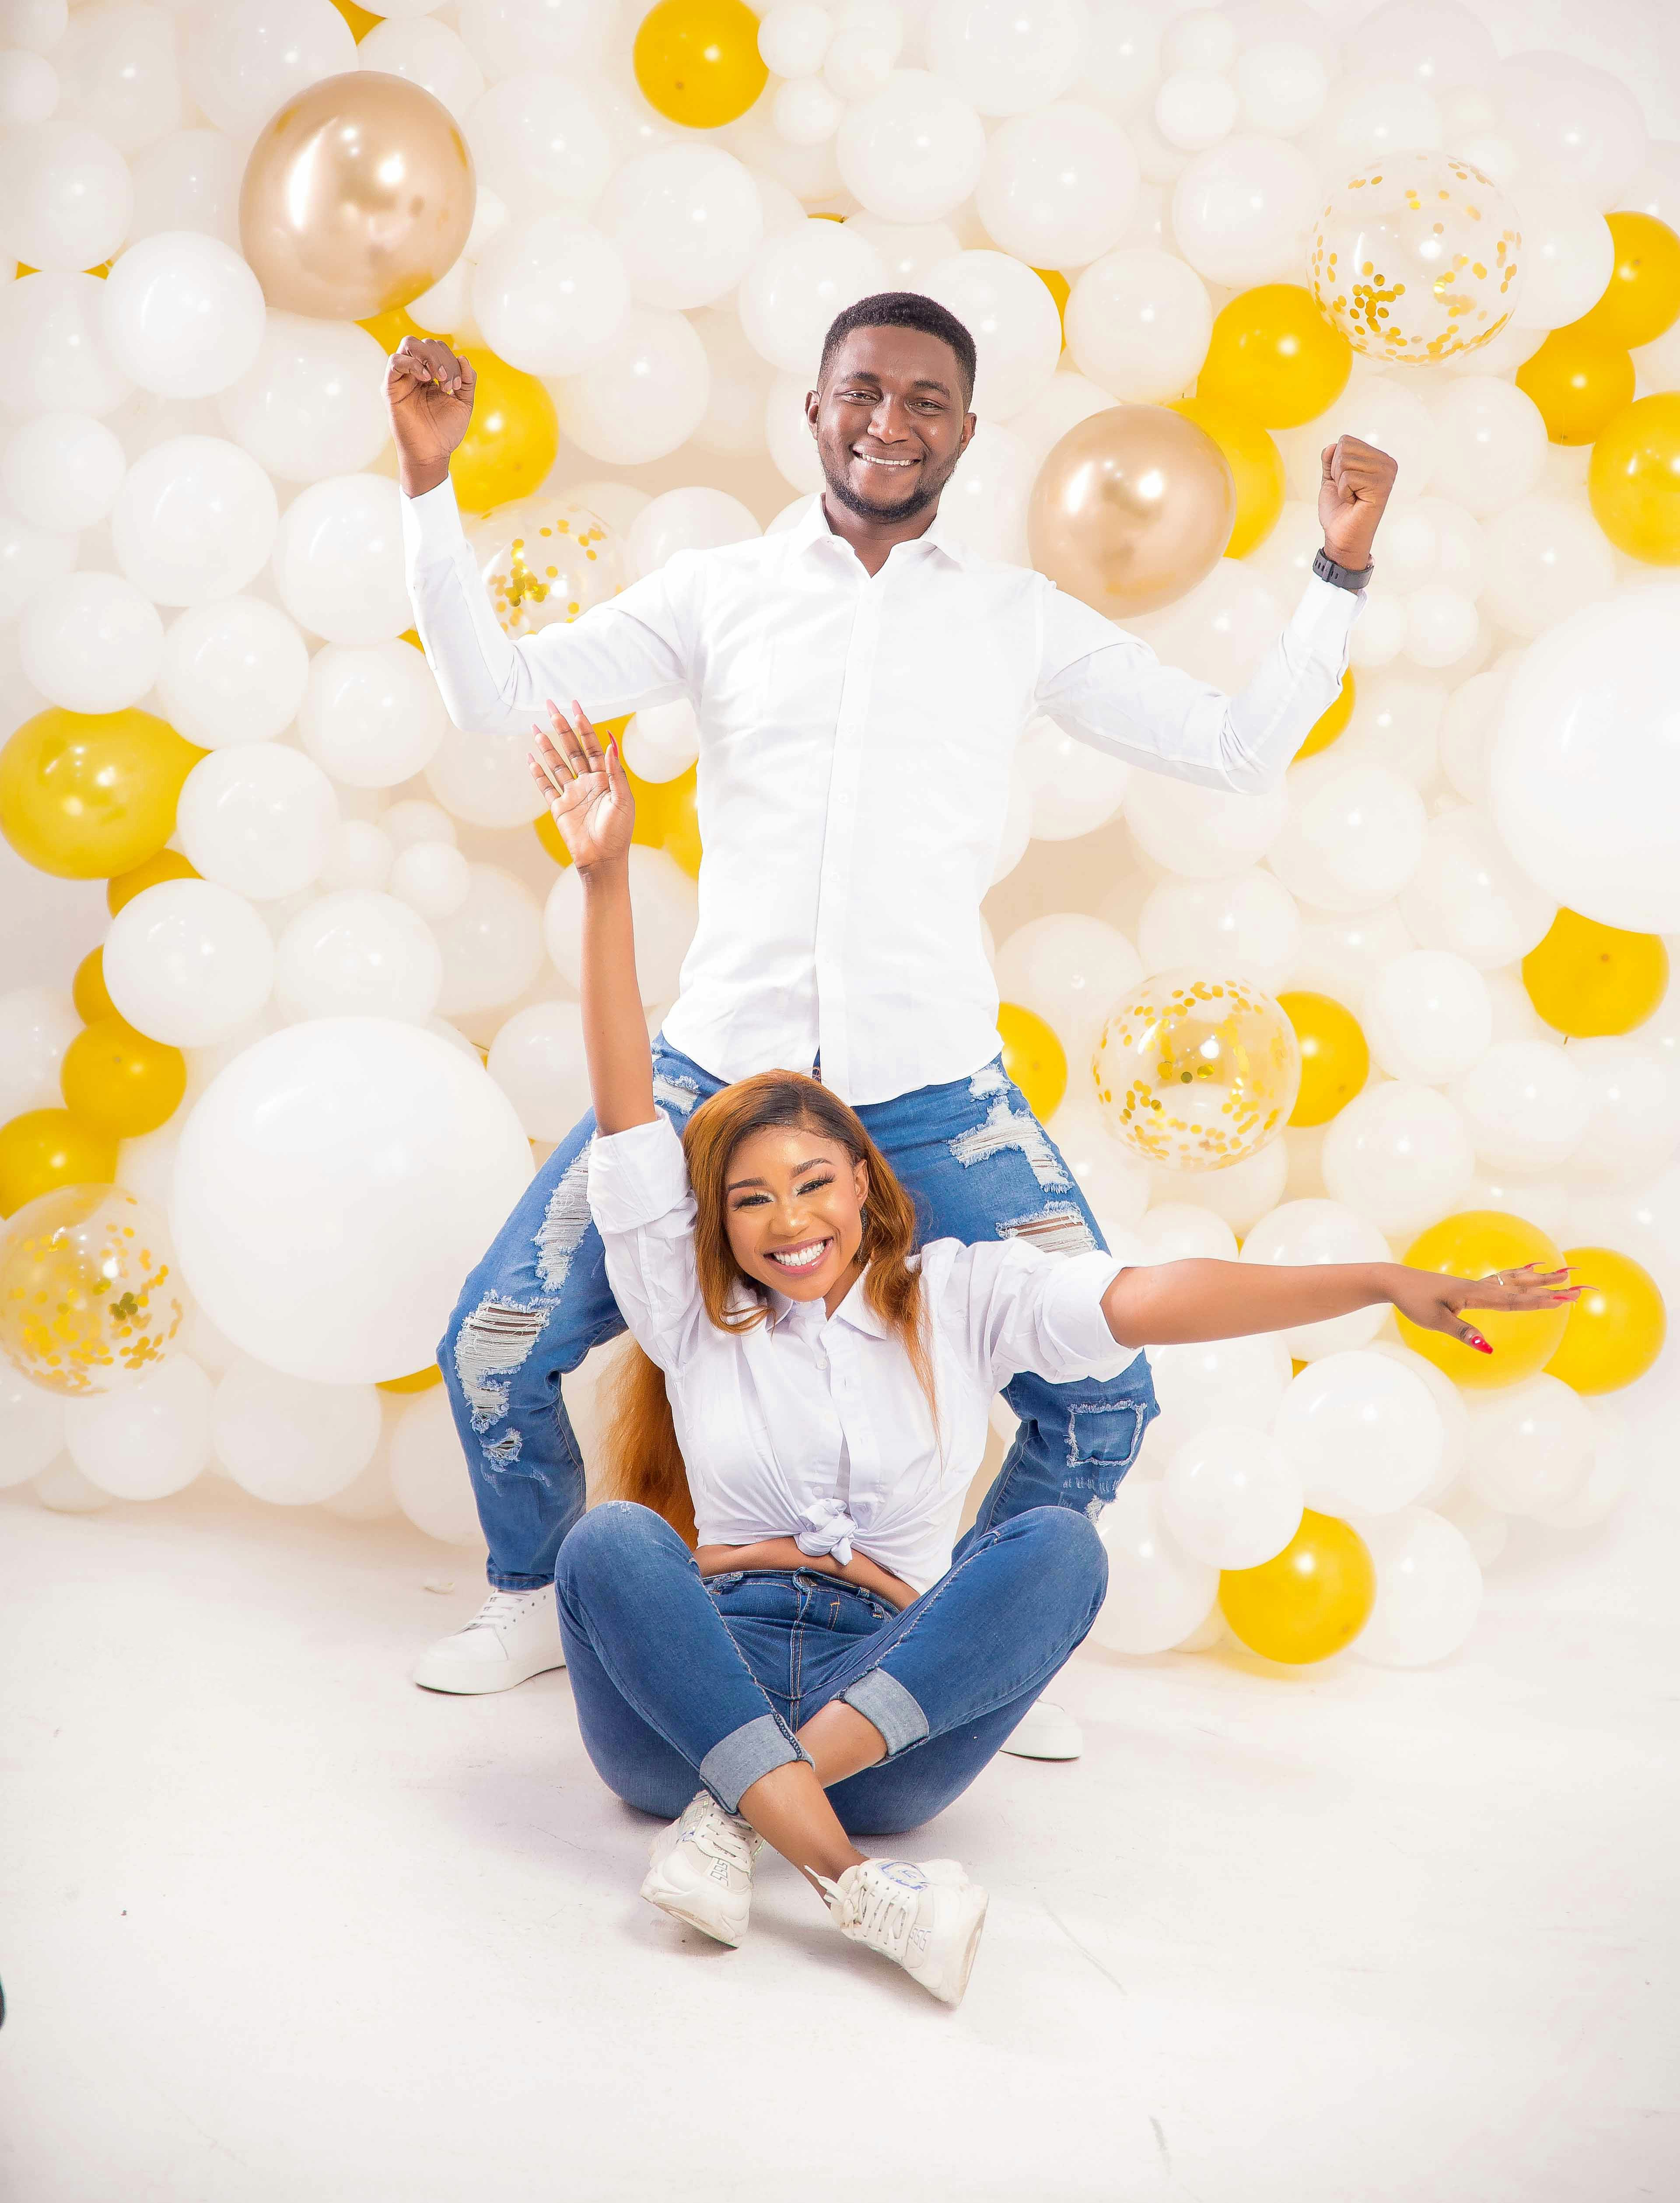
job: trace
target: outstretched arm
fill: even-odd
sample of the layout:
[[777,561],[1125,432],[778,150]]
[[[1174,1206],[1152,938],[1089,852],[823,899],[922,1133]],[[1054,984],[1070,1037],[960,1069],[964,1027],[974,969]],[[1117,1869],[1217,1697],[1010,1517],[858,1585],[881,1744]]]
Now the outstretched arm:
[[599,1131],[610,1135],[655,1119],[651,1050],[638,988],[628,859],[634,819],[634,796],[616,742],[610,740],[604,753],[582,707],[574,701],[571,718],[550,701],[552,735],[534,728],[530,766],[573,859],[583,891],[581,990],[583,1027],[593,1105]]
[[1474,1307],[1515,1313],[1540,1312],[1574,1301],[1582,1288],[1568,1285],[1569,1270],[1541,1274],[1532,1263],[1487,1279],[1468,1280],[1395,1263],[1276,1267],[1211,1259],[1196,1259],[1122,1269],[1103,1296],[1103,1310],[1117,1343],[1138,1347],[1190,1343],[1292,1328],[1388,1301],[1418,1326],[1441,1331],[1485,1353],[1493,1350],[1459,1312]]

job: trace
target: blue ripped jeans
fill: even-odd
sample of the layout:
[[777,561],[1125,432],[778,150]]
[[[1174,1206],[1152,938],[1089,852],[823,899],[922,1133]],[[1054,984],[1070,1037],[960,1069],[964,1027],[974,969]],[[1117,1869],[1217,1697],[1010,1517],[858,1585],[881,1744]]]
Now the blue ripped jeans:
[[[604,1248],[587,1210],[587,1152],[595,1125],[589,1115],[555,1149],[482,1261],[469,1277],[439,1352],[488,1548],[487,1576],[498,1588],[533,1590],[553,1580],[558,1550],[585,1509],[584,1468],[563,1396],[563,1380],[593,1348],[624,1329],[606,1278]],[[923,1238],[952,1237],[969,1244],[1012,1235],[1046,1249],[1082,1250],[1102,1243],[1093,1218],[1064,1162],[996,1060],[971,1077],[860,1107],[858,1114],[915,1202]],[[1029,1509],[1049,1504],[1083,1509],[1111,1499],[1157,1409],[1146,1356],[1137,1355],[1117,1379],[1052,1385],[1034,1374],[1017,1377],[1005,1391],[1020,1426],[970,1537]],[[654,1044],[655,1098],[680,1132],[694,1107],[725,1084],[660,1040]]]
[[581,1734],[598,1775],[626,1802],[669,1820],[704,1786],[731,1812],[748,1787],[778,1766],[808,1757],[794,1733],[827,1703],[843,1699],[876,1727],[887,1748],[886,1758],[832,1787],[829,1798],[848,1834],[882,1835],[923,1825],[968,1787],[1088,1631],[1107,1587],[1107,1556],[1093,1522],[1062,1506],[1035,1507],[971,1538],[944,1577],[901,1613],[860,1587],[813,1571],[734,1573],[702,1579],[691,1552],[663,1518],[639,1505],[614,1502],[591,1510],[562,1548],[556,1580],[559,1616]]

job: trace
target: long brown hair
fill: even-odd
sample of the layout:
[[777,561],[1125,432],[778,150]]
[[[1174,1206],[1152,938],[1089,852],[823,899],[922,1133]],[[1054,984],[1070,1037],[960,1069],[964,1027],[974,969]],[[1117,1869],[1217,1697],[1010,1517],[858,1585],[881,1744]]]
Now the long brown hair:
[[[917,1231],[913,1203],[854,1112],[816,1079],[787,1071],[752,1076],[724,1089],[694,1109],[682,1137],[697,1210],[694,1239],[698,1281],[707,1318],[720,1330],[740,1333],[764,1321],[769,1304],[765,1287],[740,1270],[728,1246],[725,1184],[731,1159],[742,1139],[763,1129],[805,1129],[842,1148],[868,1174],[858,1261],[866,1267],[863,1291],[867,1303],[904,1347],[938,1428],[938,1409],[916,1251]],[[616,1373],[609,1403],[607,1497],[638,1502],[663,1515],[693,1546],[697,1540],[693,1505],[662,1371],[634,1345]]]

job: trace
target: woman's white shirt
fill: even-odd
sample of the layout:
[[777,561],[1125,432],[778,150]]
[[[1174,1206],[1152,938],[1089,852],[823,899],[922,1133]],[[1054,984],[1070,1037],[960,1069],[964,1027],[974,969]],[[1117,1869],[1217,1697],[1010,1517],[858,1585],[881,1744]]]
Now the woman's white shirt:
[[679,1136],[664,1118],[592,1142],[588,1193],[615,1297],[633,1337],[664,1373],[702,1544],[735,1544],[794,1535],[810,1553],[858,1551],[922,1592],[947,1568],[964,1498],[983,1454],[992,1397],[1017,1374],[1031,1370],[1054,1382],[1117,1375],[1137,1351],[1115,1343],[1099,1303],[1121,1263],[1106,1253],[1054,1256],[1010,1238],[972,1247],[941,1238],[922,1249],[921,1266],[940,1411],[939,1438],[908,1355],[866,1302],[861,1279],[832,1318],[819,1302],[799,1303],[772,1292],[766,1320],[733,1334],[711,1325],[700,1296],[693,1243],[695,1210]]

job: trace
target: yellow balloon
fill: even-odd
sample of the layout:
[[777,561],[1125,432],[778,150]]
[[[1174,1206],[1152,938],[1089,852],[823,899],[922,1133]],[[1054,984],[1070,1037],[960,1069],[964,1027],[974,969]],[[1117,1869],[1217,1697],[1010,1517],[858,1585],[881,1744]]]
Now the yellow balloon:
[[490,605],[504,633],[515,641],[554,623],[566,623],[618,592],[628,578],[617,540],[592,511],[567,499],[539,496],[500,507],[474,529],[475,546]]
[[1602,428],[1594,446],[1589,469],[1589,492],[1594,515],[1612,544],[1632,558],[1658,565],[1680,563],[1680,391],[1657,393],[1627,405]]
[[0,830],[26,862],[52,874],[75,878],[109,877],[132,869],[161,851],[174,830],[179,792],[188,772],[205,753],[186,742],[165,721],[137,708],[104,715],[80,715],[53,706],[22,724],[0,750]]
[[545,386],[536,377],[510,366],[480,345],[469,356],[477,377],[471,421],[449,470],[458,504],[465,511],[480,512],[530,496],[544,481],[558,455],[558,416]]
[[1005,1072],[1022,1091],[1035,1115],[1043,1123],[1053,1115],[1066,1091],[1068,1068],[1064,1050],[1054,1031],[1035,1013],[1018,1004],[1005,1002],[999,1006],[998,1022]]
[[32,1382],[62,1396],[75,1397],[117,1390],[138,1380],[165,1357],[180,1329],[186,1309],[163,1218],[152,1204],[111,1185],[80,1184],[43,1194],[16,1214],[0,1237],[0,1347]]
[[1243,980],[1209,978],[1194,971],[1178,971],[1145,979],[1104,1027],[1091,1062],[1099,1099],[1117,1135],[1146,1159],[1183,1170],[1211,1170],[1240,1161],[1269,1142],[1287,1121],[1297,1099],[1301,1075],[1300,1053],[1293,1026],[1280,1005]]
[[431,1389],[442,1382],[442,1371],[436,1362],[408,1375],[386,1380],[378,1380],[377,1388],[394,1395],[416,1394]]
[[81,960],[73,978],[72,993],[74,1007],[85,1024],[91,1024],[97,1019],[118,1015],[103,979],[103,948],[96,948]]
[[1612,927],[1560,907],[1547,934],[1522,961],[1523,983],[1537,1013],[1547,1024],[1572,1038],[1622,1035],[1644,1022],[1659,1005],[1668,987],[1669,954],[1662,936]]
[[1326,1124],[1363,1090],[1371,1072],[1369,1049],[1361,1026],[1351,1011],[1335,998],[1313,991],[1290,991],[1279,995],[1276,1001],[1294,1028],[1300,1049],[1301,1066],[1300,1090],[1288,1121],[1294,1127],[1310,1127]]
[[1201,427],[1220,448],[1231,469],[1236,493],[1236,517],[1223,555],[1240,559],[1258,546],[1271,531],[1283,507],[1286,484],[1282,455],[1270,436],[1254,417],[1231,402],[1199,395],[1174,404],[1170,409]]
[[1429,363],[1459,355],[1485,345],[1507,324],[1515,300],[1524,246],[1517,212],[1485,174],[1450,154],[1407,152],[1386,154],[1332,194],[1313,235],[1312,283],[1318,304],[1357,351],[1383,360]]
[[1634,399],[1636,378],[1634,365],[1628,351],[1591,332],[1586,322],[1578,322],[1553,332],[1516,373],[1516,382],[1540,410],[1551,441],[1565,446],[1592,444],[1612,416]]
[[1665,1341],[1666,1320],[1665,1299],[1652,1276],[1638,1263],[1620,1251],[1594,1246],[1566,1249],[1566,1259],[1577,1273],[1572,1281],[1583,1286],[1580,1296],[1568,1309],[1563,1344],[1546,1365],[1546,1371],[1584,1395],[1612,1392],[1635,1381],[1653,1365]]
[[80,1122],[65,1108],[43,1108],[25,1113],[0,1125],[0,1216],[11,1216],[38,1197],[59,1189],[112,1180],[116,1165],[116,1141],[112,1136]]
[[763,92],[769,73],[757,50],[758,17],[740,0],[660,0],[641,21],[633,44],[633,63],[637,83],[650,103],[669,119],[691,128],[710,129],[738,120]]
[[[693,765],[674,780],[659,783],[637,783],[638,824],[636,837],[664,850],[691,878],[698,877],[702,853],[696,800],[697,768]],[[658,795],[657,804],[650,806],[648,830],[644,833],[642,824],[642,791],[645,787]]]
[[1604,341],[1630,349],[1652,343],[1680,318],[1680,237],[1670,225],[1647,214],[1623,210],[1605,216],[1615,243],[1615,263],[1606,292],[1575,327]]
[[1065,344],[1065,313],[1070,289],[1067,278],[1058,270],[1035,268],[1035,272],[1050,292],[1057,305],[1058,315],[1063,322],[1064,340]]
[[137,1137],[156,1130],[168,1120],[184,1096],[186,1080],[186,1058],[180,1049],[141,1034],[117,1015],[90,1022],[68,1046],[61,1066],[61,1084],[67,1107],[80,1122],[121,1139]]
[[[1486,1355],[1444,1332],[1420,1328],[1402,1315],[1397,1320],[1402,1340],[1460,1385],[1487,1390],[1518,1383],[1542,1371],[1561,1344],[1568,1319],[1566,1305],[1530,1314],[1477,1309],[1471,1319],[1494,1351]],[[1406,1250],[1406,1264],[1463,1279],[1480,1279],[1532,1262],[1548,1271],[1563,1267],[1564,1257],[1553,1243],[1531,1223],[1505,1211],[1476,1210],[1455,1213],[1425,1230]]]
[[1318,753],[1329,747],[1346,729],[1351,721],[1356,701],[1356,685],[1354,671],[1351,668],[1344,674],[1339,694],[1317,721],[1296,755],[1296,762]]
[[1376,1598],[1376,1571],[1368,1549],[1348,1522],[1308,1509],[1289,1544],[1272,1559],[1253,1568],[1222,1571],[1218,1597],[1220,1607],[1233,1632],[1249,1649],[1275,1662],[1301,1665],[1325,1659],[1350,1644],[1366,1623]]
[[183,879],[195,879],[201,877],[186,858],[179,852],[166,848],[141,864],[109,879],[106,894],[108,909],[114,917],[136,895],[152,885]]
[[1340,396],[1351,372],[1352,350],[1346,337],[1325,317],[1310,291],[1299,285],[1280,283],[1254,286],[1227,302],[1214,320],[1209,349],[1197,381],[1197,396],[1235,405],[1268,428],[1290,428],[1317,419]]
[[357,43],[373,28],[383,19],[357,4],[357,0],[333,0],[333,3],[352,31]]

